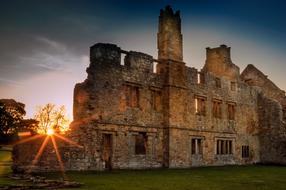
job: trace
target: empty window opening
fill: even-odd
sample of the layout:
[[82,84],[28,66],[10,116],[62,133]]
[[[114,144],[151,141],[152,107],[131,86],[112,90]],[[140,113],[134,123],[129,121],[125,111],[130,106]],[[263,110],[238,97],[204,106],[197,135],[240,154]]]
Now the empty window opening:
[[125,65],[125,59],[126,55],[121,53],[121,54],[120,58],[121,56],[120,65]]
[[235,120],[235,110],[236,112],[235,107],[236,107],[235,103],[229,103],[227,104],[228,112],[228,119],[231,120]]
[[195,112],[197,115],[201,115],[205,116],[206,114],[206,98],[202,97],[196,97],[195,100]]
[[200,138],[192,138],[191,143],[191,151],[192,155],[202,155],[202,139]]
[[147,137],[146,133],[142,132],[142,133],[137,134],[139,135],[135,135],[135,154],[138,155],[144,155],[146,154],[147,144]]
[[157,64],[159,63],[154,61],[153,64],[153,73],[157,73]]
[[215,85],[217,88],[221,88],[221,79],[219,78],[215,78]]
[[162,108],[162,92],[158,90],[153,90],[152,88],[151,93],[151,105],[152,109],[156,111],[160,111]]
[[205,78],[204,73],[198,72],[197,75],[197,83],[200,84],[204,84],[205,82]]
[[219,155],[229,155],[233,154],[233,151],[232,140],[217,140],[216,149],[216,154]]
[[249,158],[249,146],[247,145],[243,146],[242,147],[242,158]]
[[102,141],[103,145],[102,154],[102,158],[105,164],[105,166],[104,164],[105,169],[111,169],[112,167],[112,161],[111,163],[112,157],[112,135],[110,134],[103,134],[103,143]]
[[221,109],[222,105],[222,101],[218,100],[213,100],[213,110],[212,110],[213,112],[213,116],[216,118],[222,118],[222,107]]
[[231,82],[230,85],[231,91],[235,91],[236,89],[236,83],[235,82]]
[[126,106],[131,107],[139,107],[139,87],[130,85],[124,85],[125,90],[125,94]]

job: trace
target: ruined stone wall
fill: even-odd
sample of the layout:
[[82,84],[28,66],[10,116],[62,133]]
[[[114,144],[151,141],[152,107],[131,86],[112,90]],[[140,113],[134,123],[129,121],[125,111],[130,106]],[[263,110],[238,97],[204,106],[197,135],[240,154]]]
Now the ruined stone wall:
[[[254,163],[259,162],[259,143],[257,133],[258,122],[257,109],[257,91],[235,77],[230,80],[228,76],[203,72],[204,83],[198,83],[198,71],[194,68],[189,68],[182,62],[167,61],[157,63],[157,73],[153,73],[152,57],[139,53],[133,52],[127,53],[124,65],[120,64],[120,48],[108,44],[104,49],[110,46],[117,50],[117,59],[110,62],[118,64],[105,65],[109,62],[100,63],[100,58],[95,59],[87,70],[89,75],[87,81],[75,87],[75,112],[80,114],[74,118],[82,118],[74,121],[73,129],[78,135],[77,124],[86,131],[76,137],[82,141],[90,132],[95,130],[99,133],[110,133],[114,135],[113,168],[142,168],[167,166],[176,168],[203,165],[216,165],[233,164]],[[126,101],[123,87],[125,83],[140,86],[140,108],[131,108],[125,105]],[[148,150],[146,155],[134,156],[134,139],[131,134],[147,130],[148,140]],[[216,155],[216,138],[233,139],[233,155]],[[153,111],[150,106],[150,88],[156,88],[162,91],[162,111]],[[201,137],[203,141],[203,156],[191,155],[190,142],[193,137]],[[202,116],[196,114],[195,101],[196,96],[204,97],[206,101],[206,115]],[[101,163],[101,149],[102,143],[100,139],[96,145],[92,143],[92,137],[80,144],[90,145],[89,151],[97,147],[96,162]],[[213,99],[222,100],[222,118],[215,118],[212,113]],[[228,101],[236,104],[236,117],[234,121],[227,120],[227,105]],[[250,145],[250,158],[241,158],[241,145]],[[99,44],[91,48],[91,52],[100,55],[93,49],[103,45]],[[217,87],[216,81],[219,77],[221,87]],[[231,83],[234,83],[235,88],[231,90]],[[84,99],[81,94],[87,94]],[[92,106],[96,108],[89,110]],[[86,122],[85,125],[79,122]],[[97,50],[102,51],[102,47]],[[91,157],[95,153],[90,153]],[[152,146],[153,151],[149,150]]]
[[[90,123],[90,124],[82,126],[83,130],[78,131],[79,139],[79,143],[83,144],[85,148],[85,154],[83,162],[86,160],[86,166],[85,170],[105,170],[104,163],[102,156],[103,146],[103,135],[108,134],[112,135],[112,169],[145,168],[155,168],[162,167],[162,130],[155,128],[146,128],[138,126],[123,125],[111,124],[106,124]],[[146,132],[148,137],[146,155],[135,155],[134,146],[134,135],[138,134],[138,132]],[[76,169],[76,162],[74,165]]]
[[242,72],[241,77],[246,83],[262,92],[267,97],[279,101],[282,106],[283,112],[283,120],[286,120],[286,100],[285,91],[282,90],[278,87],[269,79],[267,75],[258,70],[255,66],[250,64],[246,67],[244,71]]
[[258,103],[259,111],[258,109],[259,117],[259,123],[260,127],[259,132],[260,145],[261,163],[265,163],[286,164],[286,126],[282,119],[283,114],[281,105],[278,101],[271,99],[261,93],[259,96]]
[[285,102],[285,91],[282,90],[278,87],[264,74],[260,71],[253,65],[251,65],[251,64],[247,66],[243,72],[242,71],[241,77],[245,82],[251,86],[257,87],[261,90],[263,91],[263,92],[267,97],[275,99],[280,102],[283,103]]
[[[257,91],[247,85],[243,81],[237,80],[231,80],[226,76],[220,75],[221,88],[216,86],[216,80],[219,75],[214,75],[210,73],[204,73],[204,83],[199,84],[197,79],[198,71],[193,68],[186,68],[187,72],[187,84],[186,88],[172,90],[170,100],[173,104],[170,105],[170,144],[170,167],[187,167],[199,165],[216,165],[235,164],[254,163],[259,162],[259,145],[258,136]],[[233,147],[234,151],[233,155],[216,155],[216,138],[231,139],[234,141]],[[202,156],[195,155],[191,155],[190,141],[194,137],[198,137],[203,139],[203,152]],[[206,113],[204,116],[196,114],[195,99],[197,96],[205,98],[206,102]],[[221,106],[222,112],[221,118],[215,118],[212,111],[213,105],[213,100],[219,100],[223,103]],[[227,103],[232,102],[236,104],[236,112],[234,121],[227,119]],[[241,145],[248,145],[250,148],[250,156],[247,158],[241,158]],[[231,82],[235,82],[235,89],[231,91]]]
[[[113,168],[150,168],[162,166],[162,142],[163,134],[162,130],[163,116],[162,106],[155,111],[151,104],[153,90],[161,92],[162,88],[162,78],[157,74],[153,72],[153,57],[142,53],[121,51],[116,45],[106,44],[97,44],[91,48],[91,64],[87,70],[88,74],[88,78],[84,83],[76,84],[74,100],[74,116],[75,120],[72,126],[72,130],[76,134],[71,134],[74,138],[85,142],[80,142],[88,147],[90,157],[95,157],[96,162],[102,162],[101,157],[102,140],[98,140],[94,145],[94,139],[100,139],[100,135],[107,133],[112,134],[113,142],[113,148],[112,162]],[[135,155],[133,150],[129,147],[134,147],[134,134],[139,132],[146,132],[148,137],[148,149],[146,155]],[[126,85],[133,87],[138,88],[139,101],[137,106],[126,105]],[[85,136],[92,131],[97,131],[98,135],[85,141]],[[120,63],[122,52],[126,54],[124,59],[124,63]],[[97,149],[97,153],[92,153]]]
[[[161,123],[162,114],[158,111],[152,109],[150,105],[151,93],[151,89],[161,90],[162,86],[162,81],[159,75],[153,73],[153,61],[152,57],[142,53],[132,52],[127,54],[125,58],[126,65],[120,65],[120,49],[118,49],[116,60],[109,64],[106,60],[100,61],[101,57],[95,60],[91,60],[91,65],[87,68],[88,78],[85,82],[76,85],[74,93],[74,114],[75,120],[82,118],[92,120],[103,123],[116,123],[120,124],[124,123],[144,125],[160,125]],[[126,105],[124,85],[128,85],[138,87],[139,91],[139,107],[129,107]],[[100,54],[102,50],[98,50],[95,54]],[[111,45],[107,45],[104,48],[114,47]],[[90,51],[95,51],[92,47]],[[103,46],[100,43],[99,46]]]
[[254,87],[259,91],[258,106],[259,122],[260,134],[260,138],[261,147],[260,145],[261,162],[268,163],[272,163],[285,164],[286,152],[286,140],[286,127],[285,123],[286,119],[286,99],[285,92],[278,87],[264,74],[260,71],[253,65],[248,65],[244,71],[242,72],[241,77],[247,84]]
[[[198,83],[198,69],[188,67],[182,62],[170,61],[158,63],[157,73],[153,73],[153,58],[146,54],[135,52],[127,52],[112,44],[97,44],[91,47],[90,65],[87,69],[88,77],[84,82],[76,85],[74,93],[74,120],[71,126],[71,132],[66,136],[84,147],[83,149],[65,148],[62,144],[60,149],[66,170],[104,170],[106,163],[103,159],[103,136],[109,133],[112,137],[112,151],[111,160],[113,169],[142,168],[156,168],[160,167],[181,168],[195,166],[255,163],[260,161],[259,143],[257,133],[258,122],[257,107],[257,91],[239,80],[230,79],[226,76],[204,72],[201,79],[204,83]],[[51,170],[57,170],[55,153],[48,151],[39,163],[39,167],[34,170],[46,171],[51,165]],[[216,155],[216,139],[232,139],[233,153],[229,155]],[[141,132],[147,133],[146,155],[135,155],[135,136]],[[138,105],[133,106],[127,105],[126,86],[137,87],[139,94]],[[204,116],[196,114],[195,97],[205,97],[206,103],[206,112]],[[191,141],[194,136],[202,139],[202,155],[192,155]],[[222,101],[222,113],[221,118],[214,118],[213,111],[213,99]],[[236,104],[235,121],[230,121],[227,117],[227,102],[232,102]],[[161,92],[161,100],[156,111],[152,106],[152,94],[154,90]],[[241,158],[241,145],[249,145],[251,155],[247,158]],[[25,161],[21,162],[21,158],[16,158],[19,162],[15,165],[18,169],[21,164],[28,165]],[[122,53],[126,54],[124,63],[120,63]],[[235,88],[231,90],[231,82],[235,83]],[[216,86],[218,77],[220,81],[220,87]],[[17,151],[26,151],[24,148]]]

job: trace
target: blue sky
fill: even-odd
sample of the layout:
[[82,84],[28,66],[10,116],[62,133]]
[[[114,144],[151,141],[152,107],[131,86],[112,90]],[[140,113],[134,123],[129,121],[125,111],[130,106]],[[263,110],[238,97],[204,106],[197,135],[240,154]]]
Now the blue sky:
[[13,98],[26,104],[28,116],[32,116],[35,106],[50,102],[66,105],[71,116],[73,89],[75,83],[83,81],[86,77],[85,69],[88,65],[89,47],[98,42],[114,43],[126,50],[132,50],[144,52],[157,58],[156,39],[159,10],[169,4],[176,10],[181,10],[184,50],[184,60],[190,67],[202,68],[205,60],[205,47],[217,47],[222,43],[232,47],[232,61],[243,70],[247,64],[254,64],[281,88],[286,89],[284,73],[286,69],[286,56],[284,52],[286,41],[285,35],[286,31],[286,1],[278,0],[243,0],[239,1],[229,0],[199,0],[183,1],[151,0],[143,1],[119,0],[115,1],[81,0],[2,0],[0,8],[0,98]]

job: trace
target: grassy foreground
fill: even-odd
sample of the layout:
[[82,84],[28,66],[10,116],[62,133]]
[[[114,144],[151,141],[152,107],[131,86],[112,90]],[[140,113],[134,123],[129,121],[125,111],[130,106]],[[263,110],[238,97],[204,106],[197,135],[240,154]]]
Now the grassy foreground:
[[15,184],[15,181],[12,180],[7,177],[8,174],[11,173],[11,167],[10,169],[11,161],[11,147],[4,147],[0,148],[0,185],[6,185]]
[[[186,169],[151,170],[137,171],[131,171],[127,170],[107,172],[67,172],[67,178],[86,184],[79,190],[142,190],[209,190],[239,190],[243,189],[250,190],[286,190],[286,167],[276,166],[225,166],[223,167],[210,167]],[[4,165],[0,165],[0,185],[18,183],[7,178],[5,176],[11,172],[10,168]],[[0,159],[10,159],[9,152],[0,150]],[[45,175],[50,178],[59,178],[61,174],[50,173]]]
[[286,167],[264,166],[228,166],[226,167],[211,167],[176,170],[164,170],[142,171],[118,171],[99,173],[68,173],[68,175],[71,179],[79,181],[87,184],[81,189],[90,190],[92,189],[101,190],[146,190],[205,190],[209,189],[214,190],[239,190],[243,189],[252,190],[286,190]]

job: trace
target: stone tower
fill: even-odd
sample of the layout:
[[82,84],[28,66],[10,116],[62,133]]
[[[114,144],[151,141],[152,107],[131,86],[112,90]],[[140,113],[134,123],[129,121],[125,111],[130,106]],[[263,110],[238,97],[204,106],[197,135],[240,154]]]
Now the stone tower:
[[174,167],[177,165],[172,161],[176,155],[176,149],[173,145],[176,138],[173,130],[172,129],[174,126],[179,128],[183,126],[183,120],[185,107],[179,105],[184,105],[184,98],[182,98],[186,92],[186,67],[183,61],[182,43],[181,24],[181,20],[179,11],[174,12],[170,6],[166,6],[165,9],[160,11],[158,33],[158,58],[157,71],[161,76],[164,80],[164,86],[162,90],[163,94],[163,112],[164,116],[163,131],[163,151],[163,167]]
[[159,18],[158,37],[157,45],[158,51],[158,59],[161,60],[166,60],[168,59],[176,61],[183,61],[182,40],[181,27],[181,23],[180,12],[176,10],[175,14],[170,6],[169,6],[165,6],[167,7],[163,10],[161,9]]

